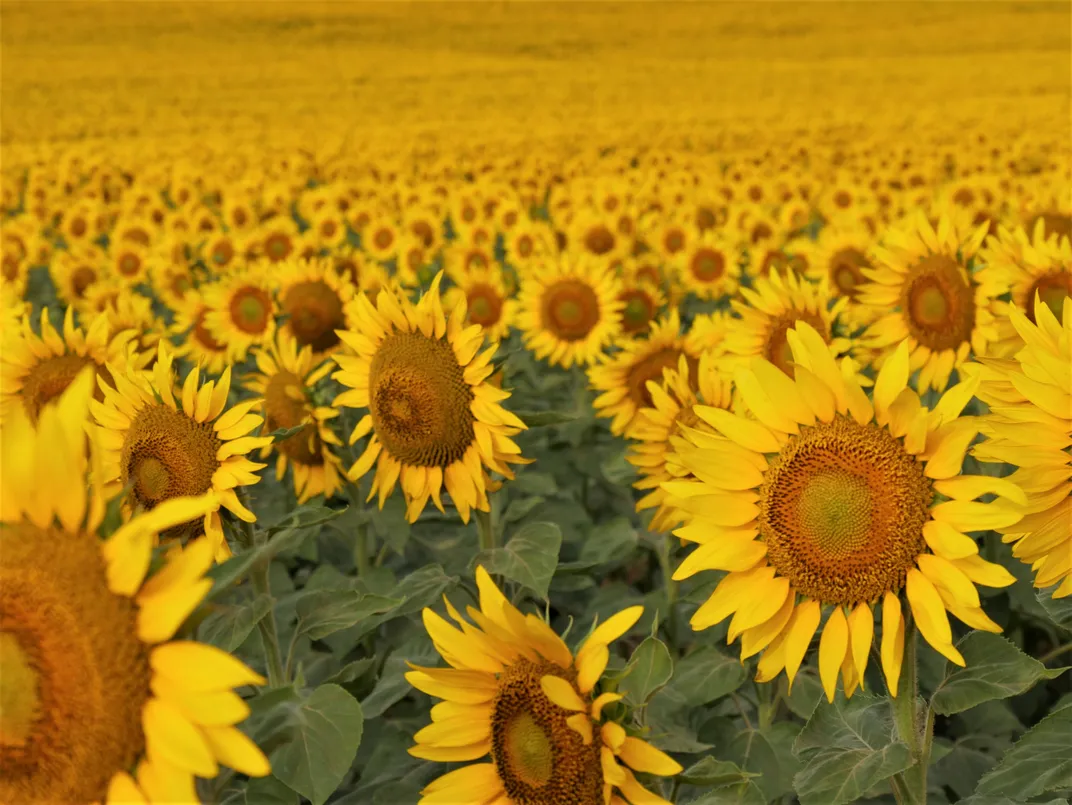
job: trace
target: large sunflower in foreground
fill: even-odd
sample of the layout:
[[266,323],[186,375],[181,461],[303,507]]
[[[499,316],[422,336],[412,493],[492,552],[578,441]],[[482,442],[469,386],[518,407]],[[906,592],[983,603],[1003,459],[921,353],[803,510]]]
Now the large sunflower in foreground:
[[0,671],[4,686],[3,739],[0,743],[0,801],[28,805],[71,805],[198,802],[193,777],[215,778],[222,763],[252,777],[269,774],[268,760],[235,725],[247,717],[250,708],[231,688],[265,682],[259,675],[216,647],[171,638],[212,586],[204,574],[212,562],[212,548],[202,539],[169,556],[163,568],[147,577],[155,534],[204,514],[216,504],[211,496],[175,498],[147,513],[139,514],[102,542],[97,534],[104,510],[100,486],[92,480],[87,486],[86,421],[94,376],[86,369],[58,400],[43,407],[35,430],[21,410],[3,424],[2,465],[20,470],[4,473],[0,487]]
[[281,480],[289,463],[293,470],[294,486],[300,504],[319,494],[330,497],[342,486],[342,473],[340,460],[329,446],[342,444],[327,423],[339,413],[333,408],[314,405],[309,398],[309,391],[333,368],[329,360],[314,366],[311,345],[299,348],[291,335],[280,331],[274,340],[256,353],[257,372],[247,378],[245,385],[264,399],[264,433],[301,427],[297,433],[262,449],[261,458],[265,457],[270,449],[276,451],[276,478]]
[[609,659],[609,644],[629,630],[643,613],[640,605],[625,609],[594,629],[574,656],[563,640],[537,615],[523,615],[501,593],[482,566],[476,571],[480,608],[467,607],[470,623],[447,601],[447,611],[459,629],[429,609],[424,610],[424,623],[435,647],[452,668],[415,668],[405,676],[415,688],[445,701],[431,708],[432,723],[418,732],[409,754],[428,760],[444,762],[488,761],[467,765],[439,777],[424,788],[421,805],[456,803],[554,805],[589,805],[597,803],[668,805],[664,799],[641,786],[633,770],[663,776],[680,773],[680,764],[642,739],[628,735],[621,723],[604,719],[603,710],[623,697],[613,691],[593,695]]
[[510,437],[526,427],[522,421],[499,404],[511,395],[485,381],[495,371],[491,361],[496,344],[478,354],[485,341],[480,325],[465,326],[466,305],[459,301],[446,318],[439,291],[440,273],[417,304],[389,289],[380,290],[375,307],[363,293],[354,302],[356,331],[340,331],[339,338],[357,354],[333,356],[340,368],[332,377],[350,389],[336,396],[334,405],[369,409],[351,434],[350,443],[372,432],[366,449],[349,470],[348,477],[356,481],[377,465],[368,499],[378,494],[380,507],[399,481],[407,504],[407,517],[413,522],[430,499],[442,511],[440,489],[445,486],[465,523],[472,508],[487,511],[488,470],[513,478],[509,463],[521,463],[520,450]]
[[91,409],[102,430],[100,441],[104,451],[104,469],[107,480],[131,488],[126,503],[129,508],[150,510],[172,498],[213,492],[217,504],[202,518],[169,528],[166,537],[189,537],[207,533],[219,561],[230,555],[219,512],[220,504],[245,522],[255,522],[255,515],[239,501],[234,488],[259,482],[256,472],[266,465],[252,462],[246,457],[251,451],[271,444],[271,438],[248,435],[262,424],[262,417],[249,412],[258,404],[256,400],[243,402],[225,410],[232,376],[228,366],[218,381],[200,382],[200,368],[191,368],[180,388],[173,378],[173,353],[162,341],[151,374],[130,371],[114,373],[113,385],[104,385],[104,401],[91,403]]
[[58,397],[86,366],[92,366],[103,379],[111,379],[107,364],[125,365],[128,360],[140,360],[131,347],[136,333],[131,330],[115,333],[108,315],[97,316],[87,331],[74,325],[74,308],[67,307],[61,333],[52,326],[46,307],[41,311],[39,335],[33,331],[29,315],[22,319],[20,327],[7,334],[0,355],[0,417],[5,420],[15,406],[23,407],[31,421],[35,422],[43,406]]
[[1072,437],[1072,298],[1063,299],[1063,325],[1038,295],[1035,302],[1036,323],[1030,322],[1026,314],[1016,309],[1011,312],[1012,323],[1025,345],[1012,360],[984,359],[978,397],[990,406],[990,413],[982,419],[981,431],[990,438],[972,449],[979,460],[1009,463],[1020,468],[1008,478],[1027,493],[1027,505],[1019,507],[1024,516],[1018,523],[998,528],[1013,545],[1013,555],[1028,563],[1036,570],[1035,585],[1041,589],[1059,583],[1053,597],[1072,596],[1072,496],[1072,456],[1069,451]]
[[683,354],[676,368],[664,370],[661,381],[649,380],[647,385],[652,406],[639,409],[629,436],[637,441],[626,456],[641,477],[633,486],[638,489],[650,491],[636,503],[636,512],[658,507],[648,527],[653,532],[667,531],[680,521],[675,507],[669,504],[667,491],[661,487],[663,482],[690,477],[691,473],[681,463],[676,451],[685,429],[691,428],[710,433],[710,427],[695,414],[693,406],[700,404],[729,409],[732,403],[732,382],[716,369],[716,353],[706,353],[701,356],[697,365],[691,366]]
[[526,346],[539,358],[546,358],[550,364],[566,367],[591,364],[620,333],[622,303],[618,299],[621,290],[619,281],[605,262],[589,258],[561,255],[557,260],[530,267],[530,272],[523,277],[519,297],[520,308],[517,324],[522,333]]
[[897,344],[907,339],[910,349],[910,369],[920,371],[917,387],[921,392],[931,389],[942,392],[948,384],[951,373],[971,356],[983,356],[998,335],[990,309],[990,301],[1003,289],[991,278],[972,274],[969,265],[988,231],[985,224],[971,232],[955,224],[950,217],[942,215],[936,230],[921,211],[904,224],[886,232],[882,246],[874,246],[875,269],[860,269],[870,281],[859,286],[859,301],[885,312],[864,332],[863,341],[868,346],[882,351],[885,358]]
[[874,634],[873,607],[882,601],[881,661],[891,693],[896,695],[904,642],[901,591],[924,638],[952,663],[965,664],[954,645],[947,610],[972,628],[1001,631],[982,611],[975,585],[1003,587],[1015,580],[1005,569],[982,559],[969,532],[1012,526],[1021,516],[1010,502],[977,503],[976,498],[993,493],[1023,506],[1024,492],[1004,478],[960,475],[965,453],[978,428],[974,418],[958,416],[976,388],[973,380],[951,387],[932,410],[922,407],[917,394],[907,386],[910,368],[908,343],[900,345],[878,374],[871,403],[859,384],[850,358],[838,365],[831,349],[811,326],[801,322],[788,336],[796,365],[793,379],[761,357],[735,373],[735,390],[751,418],[700,405],[694,411],[719,434],[688,433],[692,446],[678,449],[682,464],[700,480],[669,482],[663,487],[678,500],[687,524],[674,533],[700,545],[674,573],[678,580],[704,570],[730,571],[690,621],[697,631],[730,617],[729,640],[742,637],[742,658],[762,652],[757,679],[768,682],[784,669],[792,682],[826,608],[828,614],[819,645],[819,672],[826,694],[832,701],[839,671],[849,696],[862,681]]
[[732,300],[732,307],[741,319],[729,327],[724,343],[725,356],[724,363],[729,369],[742,364],[746,365],[754,357],[763,357],[790,376],[793,360],[787,336],[788,331],[800,321],[808,323],[839,356],[851,349],[851,341],[835,334],[835,321],[850,300],[842,298],[835,301],[826,282],[815,285],[790,272],[784,275],[774,273],[757,279],[752,288],[740,288],[739,297]]
[[635,338],[621,343],[622,349],[613,355],[602,355],[600,364],[588,368],[589,385],[599,394],[592,403],[598,415],[612,418],[610,428],[613,435],[631,435],[630,430],[639,410],[652,406],[652,397],[648,387],[648,381],[661,381],[664,369],[677,367],[680,356],[687,356],[694,368],[699,357],[681,331],[680,317],[676,309],[654,324],[646,338]]

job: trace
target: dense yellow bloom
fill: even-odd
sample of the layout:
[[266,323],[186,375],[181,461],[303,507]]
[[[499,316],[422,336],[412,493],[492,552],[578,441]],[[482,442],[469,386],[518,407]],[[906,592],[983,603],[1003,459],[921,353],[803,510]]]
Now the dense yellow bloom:
[[251,400],[226,408],[232,373],[228,366],[218,381],[200,382],[200,367],[191,369],[180,387],[173,376],[174,353],[161,342],[151,374],[133,371],[113,371],[111,385],[104,384],[104,402],[92,401],[91,409],[101,429],[105,479],[131,489],[126,507],[151,510],[174,497],[212,493],[215,503],[203,518],[168,529],[169,538],[206,534],[219,561],[231,555],[223,533],[219,510],[221,505],[246,522],[255,522],[255,515],[240,502],[234,489],[260,481],[255,473],[266,465],[249,461],[247,453],[271,444],[270,437],[249,436],[264,420],[251,412],[258,401]]
[[564,641],[537,615],[523,614],[506,599],[481,565],[476,572],[480,608],[466,607],[471,624],[446,600],[447,611],[457,627],[428,608],[423,611],[425,626],[436,648],[452,668],[415,668],[405,676],[414,687],[444,701],[431,708],[432,723],[416,733],[410,755],[440,762],[476,761],[490,755],[490,762],[473,763],[441,776],[424,787],[421,804],[474,802],[485,803],[597,803],[667,805],[667,801],[640,786],[632,770],[665,776],[680,773],[680,764],[642,739],[628,735],[621,723],[604,719],[603,710],[623,697],[613,692],[594,694],[609,659],[608,645],[630,629],[643,613],[640,605],[625,609],[593,629],[574,656]]
[[231,273],[204,289],[203,296],[207,311],[204,317],[204,326],[217,342],[226,346],[229,362],[243,360],[250,348],[270,340],[275,330],[276,305],[273,299],[269,265],[256,265]]
[[1013,326],[1025,345],[1011,360],[984,359],[978,396],[990,406],[990,414],[983,418],[981,430],[989,439],[973,448],[973,455],[984,461],[1006,462],[1020,468],[1008,478],[1024,490],[1028,498],[1017,507],[1024,517],[1019,522],[998,528],[1013,545],[1013,555],[1030,564],[1036,573],[1035,586],[1044,588],[1058,583],[1054,598],[1072,595],[1072,478],[1072,347],[1072,298],[1063,299],[1063,322],[1059,322],[1038,294],[1035,300],[1035,324],[1017,308],[1010,313]]
[[269,774],[265,755],[236,727],[250,709],[231,689],[265,681],[232,656],[210,646],[171,638],[213,585],[204,575],[213,560],[209,540],[200,539],[169,555],[161,569],[148,574],[155,535],[185,521],[205,515],[216,505],[211,495],[173,498],[150,512],[138,514],[102,542],[96,534],[105,507],[100,480],[86,451],[87,416],[95,374],[86,368],[59,398],[42,407],[35,429],[20,409],[3,424],[2,465],[20,470],[4,473],[0,491],[0,659],[5,689],[4,740],[0,750],[0,801],[47,805],[54,803],[125,805],[198,801],[193,777],[215,778],[222,762],[251,777]]
[[[837,364],[834,353],[812,326],[802,322],[787,333],[795,364],[793,379],[763,357],[736,371],[734,384],[748,418],[715,407],[697,406],[694,412],[718,433],[688,432],[691,446],[678,449],[681,463],[699,480],[667,482],[663,488],[678,500],[686,525],[673,533],[699,545],[674,573],[678,580],[709,569],[730,572],[690,621],[695,629],[704,629],[732,616],[728,639],[742,638],[742,658],[762,652],[756,679],[767,682],[784,670],[792,682],[825,610],[829,612],[819,645],[819,671],[828,698],[832,701],[839,672],[849,696],[863,680],[874,632],[872,607],[882,602],[881,658],[889,689],[896,696],[903,649],[902,589],[922,637],[952,662],[965,664],[954,645],[946,610],[973,628],[1001,631],[982,611],[975,585],[1003,587],[1015,580],[1003,567],[983,560],[969,532],[1013,526],[1022,516],[1012,504],[1026,504],[1025,492],[1006,479],[960,474],[965,453],[978,428],[975,418],[959,416],[977,387],[977,379],[952,386],[932,410],[921,406],[918,394],[908,387],[910,347],[903,342],[879,371],[871,401],[858,383],[851,358]],[[982,504],[975,498],[993,493],[1005,500]]]
[[378,495],[380,507],[399,481],[407,504],[407,519],[414,521],[430,499],[442,512],[441,489],[445,487],[465,523],[472,508],[487,511],[488,470],[513,478],[509,463],[523,463],[518,446],[509,438],[526,427],[523,422],[500,405],[510,394],[486,382],[495,369],[491,363],[497,344],[481,352],[485,336],[479,324],[465,326],[466,306],[460,300],[446,317],[439,291],[440,273],[417,304],[387,288],[380,291],[374,306],[364,293],[356,298],[355,330],[338,332],[341,340],[357,354],[333,356],[340,368],[332,377],[349,388],[334,399],[335,406],[369,409],[350,435],[350,444],[371,433],[367,447],[348,472],[349,479],[358,480],[376,465],[368,499]]

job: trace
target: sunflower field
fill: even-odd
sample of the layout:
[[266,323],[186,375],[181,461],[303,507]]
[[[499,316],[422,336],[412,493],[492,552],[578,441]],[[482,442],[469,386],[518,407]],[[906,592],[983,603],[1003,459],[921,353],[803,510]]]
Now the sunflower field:
[[1072,15],[1068,3],[810,3],[4,2],[0,6],[0,805],[791,805],[1068,804],[1072,795]]

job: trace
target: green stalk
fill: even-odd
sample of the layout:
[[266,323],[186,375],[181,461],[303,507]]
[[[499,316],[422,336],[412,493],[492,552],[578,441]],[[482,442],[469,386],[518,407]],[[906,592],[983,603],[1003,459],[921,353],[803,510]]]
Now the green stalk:
[[657,555],[666,592],[667,620],[667,629],[670,638],[671,650],[676,653],[676,643],[678,628],[676,608],[677,584],[673,579],[673,571],[671,561],[670,535],[663,535]]
[[924,720],[918,704],[919,695],[918,682],[917,642],[915,623],[908,617],[905,626],[905,646],[900,680],[896,697],[890,697],[891,708],[899,737],[909,747],[914,765],[901,774],[895,775],[895,795],[899,783],[904,802],[914,805],[927,805],[927,775],[933,738],[934,712],[928,708]]
[[485,512],[474,508],[473,513],[477,526],[480,550],[489,550],[498,547],[497,543],[497,539],[490,511]]
[[359,577],[366,576],[370,567],[368,537],[368,521],[363,517],[364,511],[364,501],[359,486],[353,482],[347,481],[347,491],[350,502],[359,515],[356,531],[353,552],[354,563]]
[[[269,685],[273,688],[284,686],[286,677],[283,666],[274,605],[269,609],[267,616],[258,622],[258,627],[265,650]],[[269,575],[270,559],[260,559],[253,564],[250,573],[251,582],[257,597],[264,595],[271,599]],[[253,524],[242,521],[243,540],[248,549],[263,545],[266,537],[265,532],[254,528]],[[246,490],[240,487],[236,491],[242,505],[249,509],[249,499]]]

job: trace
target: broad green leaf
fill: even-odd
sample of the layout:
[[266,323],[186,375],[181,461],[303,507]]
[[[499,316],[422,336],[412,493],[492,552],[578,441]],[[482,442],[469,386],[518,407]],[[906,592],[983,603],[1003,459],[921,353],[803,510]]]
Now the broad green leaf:
[[201,641],[214,645],[230,653],[235,651],[249,636],[258,623],[269,613],[273,605],[273,599],[268,595],[259,595],[251,601],[240,605],[215,605],[214,610],[203,620],[198,628],[198,636]]
[[692,706],[702,705],[727,695],[736,690],[747,679],[747,670],[739,660],[724,653],[713,647],[703,646],[679,661],[674,668],[672,681],[667,685],[667,691],[672,691],[680,695],[685,704]]
[[535,522],[525,524],[517,530],[503,548],[481,551],[473,561],[472,566],[481,565],[490,573],[503,576],[528,588],[542,598],[546,598],[550,582],[557,566],[562,537],[560,529],[554,523]]
[[513,500],[507,507],[502,517],[502,523],[510,523],[523,520],[530,512],[546,500],[546,498],[539,496],[531,496]]
[[346,664],[331,676],[324,680],[324,683],[330,683],[342,685],[348,684],[360,678],[371,668],[375,665],[376,660],[372,657],[367,657]]
[[375,687],[362,702],[362,708],[367,718],[376,718],[383,714],[387,709],[414,690],[403,675],[410,670],[409,662],[415,665],[434,665],[439,656],[426,635],[421,634],[414,637],[404,643],[388,657]]
[[367,618],[347,633],[354,642],[385,623],[398,618],[414,615],[426,607],[440,603],[443,595],[453,589],[459,582],[458,576],[447,576],[440,565],[432,564],[415,571],[398,581],[390,591],[389,597],[405,599],[399,606],[383,613]]
[[743,782],[758,775],[754,773],[744,771],[733,762],[718,760],[708,755],[678,775],[680,782],[696,786],[709,787],[719,787]]
[[311,639],[318,640],[343,629],[353,626],[368,617],[386,612],[400,605],[404,599],[365,594],[354,590],[315,591],[299,600],[297,607],[299,618],[299,633],[308,635]]
[[[1025,801],[1019,798],[1015,799],[1007,796],[994,796],[974,795],[967,798],[958,800],[956,805],[1025,805]],[[1044,802],[1040,800],[1032,805],[1069,805],[1069,801],[1064,798],[1058,798]]]
[[673,660],[666,646],[656,637],[647,637],[635,650],[624,671],[619,687],[619,692],[623,694],[626,702],[634,706],[640,706],[646,703],[651,696],[669,682],[674,672]]
[[360,743],[364,721],[361,706],[349,693],[337,685],[328,684],[317,687],[293,712],[295,732],[292,740],[277,751],[272,758],[273,773],[289,787],[316,805],[322,805],[341,783],[350,768]]
[[282,532],[296,529],[300,530],[312,528],[329,522],[342,515],[349,507],[333,508],[319,503],[310,503],[297,507],[289,512],[272,525],[265,529],[269,536]]
[[712,791],[708,791],[697,798],[690,801],[687,805],[766,805],[768,799],[754,777],[735,784],[719,787]]
[[849,701],[839,694],[833,704],[820,703],[797,739],[795,749],[805,766],[795,777],[794,783],[801,805],[841,805],[861,798],[872,786],[908,768],[912,763],[910,750],[905,744],[894,739],[894,729],[887,699],[858,693]]
[[603,564],[629,557],[636,546],[638,537],[637,532],[627,517],[621,516],[596,526],[585,539],[578,559],[589,566]]
[[1057,789],[1072,788],[1072,704],[1048,715],[1026,733],[1020,739],[1002,758],[996,767],[983,777],[976,794],[1009,796],[1024,799]]
[[935,757],[935,750],[941,745],[935,739],[931,757],[932,766],[928,778],[930,782],[947,786],[960,797],[969,797],[976,788],[981,777],[997,763],[997,756],[971,746],[969,739],[952,746],[948,752],[939,758]]
[[736,763],[742,768],[757,776],[739,789],[742,796],[753,796],[749,791],[749,785],[754,785],[762,792],[765,800],[774,800],[791,791],[792,787],[792,776],[798,766],[796,758],[792,756],[791,743],[785,745],[786,758],[784,764],[779,755],[779,750],[773,739],[775,735],[767,730],[746,728],[738,731],[728,745],[720,749],[720,753]]
[[299,797],[293,790],[273,775],[262,778],[253,778],[244,783],[240,792],[224,800],[223,805],[298,805]]
[[1051,596],[1056,588],[1036,592],[1036,598],[1050,619],[1057,625],[1067,631],[1072,631],[1072,596],[1056,599]]
[[1002,699],[1022,693],[1042,679],[1052,679],[1066,669],[1048,669],[1041,663],[1023,653],[1007,639],[989,632],[973,631],[958,643],[958,648],[965,657],[966,667],[956,667],[940,684],[932,697],[931,705],[938,714],[947,715],[961,712],[988,700]]

